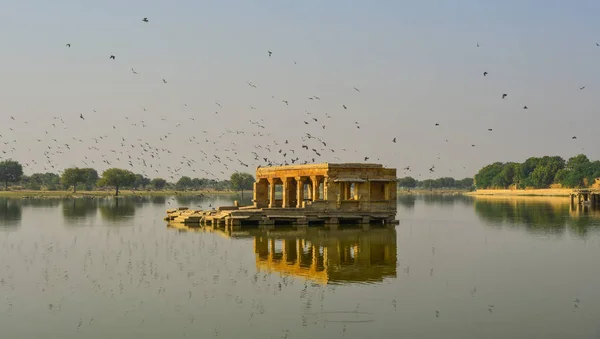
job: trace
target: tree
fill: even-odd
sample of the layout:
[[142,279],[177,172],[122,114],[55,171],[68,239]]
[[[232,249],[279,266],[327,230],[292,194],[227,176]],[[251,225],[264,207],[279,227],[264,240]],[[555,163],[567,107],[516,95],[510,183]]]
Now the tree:
[[130,171],[122,169],[116,168],[111,168],[106,170],[102,173],[102,177],[98,180],[98,185],[103,187],[110,186],[115,187],[115,196],[118,196],[120,187],[132,186],[136,180],[135,174]]
[[186,176],[182,176],[178,181],[176,184],[176,188],[179,190],[185,190],[192,187],[192,180],[190,177]]
[[22,180],[23,186],[27,189],[39,190],[43,188],[49,190],[56,190],[60,184],[60,176],[54,173],[35,173],[28,177],[24,176],[23,175]]
[[475,181],[477,188],[481,188],[483,189],[493,187],[493,181],[496,176],[501,173],[504,168],[504,164],[500,162],[495,163],[491,164],[484,167],[475,175]]
[[155,178],[150,181],[150,185],[156,189],[156,190],[160,190],[164,189],[167,184],[167,182],[165,179],[161,178]]
[[151,180],[143,175],[141,174],[135,174],[136,179],[135,180],[133,184],[133,187],[136,189],[142,188],[143,189],[148,185],[150,184]]
[[247,173],[236,172],[231,175],[230,180],[231,187],[236,190],[241,190],[241,197],[243,200],[243,193],[244,189],[253,189],[253,185],[255,181],[254,177],[251,174]]
[[473,188],[474,184],[474,179],[472,178],[468,178],[468,177],[461,180],[456,181],[456,184],[458,188],[468,189],[470,190]]
[[78,184],[84,181],[83,173],[79,168],[75,167],[73,168],[69,168],[65,169],[61,177],[61,183],[65,186],[70,187],[68,186],[73,186],[73,193],[77,192],[76,191],[77,185]]
[[0,181],[4,182],[5,186],[5,190],[8,190],[8,183],[15,183],[20,181],[22,176],[23,176],[23,172],[22,165],[16,161],[9,159],[4,161],[0,162]]
[[199,190],[203,188],[206,184],[206,179],[198,178],[193,178],[192,181],[192,186],[194,190]]
[[99,178],[98,174],[96,170],[92,168],[81,168],[80,170],[82,178],[82,182],[85,186],[85,190],[89,190],[93,189],[97,182],[98,182]]
[[408,188],[412,188],[416,187],[418,181],[411,177],[405,177],[403,178],[398,178],[397,180],[397,184],[399,187]]

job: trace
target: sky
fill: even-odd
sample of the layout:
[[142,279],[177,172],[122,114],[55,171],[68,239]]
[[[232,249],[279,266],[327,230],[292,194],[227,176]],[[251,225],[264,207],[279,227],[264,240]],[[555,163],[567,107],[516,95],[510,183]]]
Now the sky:
[[600,11],[600,2],[592,1],[350,1],[147,1],[5,0],[0,5],[0,160],[11,158],[24,164],[25,173],[60,171],[68,167],[123,168],[149,176],[177,180],[181,175],[223,179],[235,171],[254,172],[257,166],[311,162],[374,162],[397,168],[399,178],[406,175],[421,179],[449,176],[457,178],[470,177],[486,164],[498,161],[523,161],[531,156],[560,155],[567,159],[582,152],[592,159],[600,159],[600,140],[597,136],[600,101],[600,23],[594,15]]

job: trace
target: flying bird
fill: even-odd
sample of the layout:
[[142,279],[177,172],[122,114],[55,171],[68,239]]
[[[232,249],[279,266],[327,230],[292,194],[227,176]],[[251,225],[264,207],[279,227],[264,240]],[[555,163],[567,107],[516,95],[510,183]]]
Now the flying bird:
[[488,128],[488,131],[492,131],[492,128]]
[[272,55],[272,51],[269,50],[268,53],[269,57],[273,56]]
[[146,17],[142,19],[142,21],[147,23],[148,21],[149,23],[148,17],[147,19]]
[[138,74],[132,67],[131,69],[133,73],[134,74]]
[[526,106],[527,105],[523,106],[523,109],[527,110],[529,108]]
[[396,137],[394,137],[392,141],[394,142],[392,143],[396,143]]
[[114,57],[116,56],[112,55],[111,54],[110,59],[114,59],[113,60],[116,58]]
[[440,124],[439,123],[435,123],[435,126],[439,126]]
[[347,109],[347,106],[346,105],[342,105],[344,109]]
[[354,90],[358,92],[360,92],[360,90],[358,88],[354,87],[353,88]]
[[70,45],[72,44],[68,43],[67,42],[66,47],[70,47],[69,48],[72,46]]
[[479,43],[477,41],[477,47],[480,47]]
[[489,73],[485,71],[484,71],[483,74],[483,76],[485,76]]
[[582,90],[585,89],[585,86],[581,87],[578,89]]
[[573,136],[572,139],[577,139],[577,137],[575,136]]
[[167,84],[166,83],[168,82],[164,79],[162,79],[163,83]]
[[502,100],[503,99],[507,97],[507,95],[505,92],[502,96]]
[[80,118],[83,120],[85,120],[82,114],[80,114]]

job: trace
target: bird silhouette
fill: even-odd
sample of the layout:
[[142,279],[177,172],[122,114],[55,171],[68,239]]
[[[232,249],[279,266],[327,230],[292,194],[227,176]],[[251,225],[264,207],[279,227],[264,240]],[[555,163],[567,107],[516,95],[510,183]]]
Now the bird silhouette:
[[585,86],[583,86],[578,89],[582,90],[585,89]]
[[148,17],[147,19],[146,17],[142,19],[142,21],[147,23],[148,21],[149,23]]
[[435,126],[439,126],[440,124],[439,123],[435,123]]
[[164,79],[162,79],[163,83],[167,84],[166,83],[168,82]]
[[109,58],[114,60],[115,58],[115,56],[114,55],[110,55],[110,57]]
[[80,118],[83,120],[85,120],[82,114],[80,114]]
[[488,128],[488,131],[492,131],[492,128]]
[[572,139],[577,139],[577,136],[573,136]]
[[394,137],[392,141],[394,142],[392,143],[396,143],[396,137]]
[[268,56],[271,57],[272,55],[272,51],[269,50],[268,52]]
[[507,94],[505,93],[503,94],[502,95],[502,99],[505,99],[507,96]]
[[346,105],[342,105],[344,109],[347,109],[347,106]]
[[527,106],[523,106],[523,109],[527,110],[529,108]]
[[68,43],[67,42],[66,47],[70,47],[69,48],[72,46],[70,45],[72,44]]
[[489,73],[485,71],[484,71],[483,74],[483,76],[485,76]]

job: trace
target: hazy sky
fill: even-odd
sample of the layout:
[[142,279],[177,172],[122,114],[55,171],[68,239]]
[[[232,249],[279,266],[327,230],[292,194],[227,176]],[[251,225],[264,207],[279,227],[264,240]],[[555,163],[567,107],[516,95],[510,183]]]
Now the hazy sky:
[[[496,161],[522,161],[531,156],[560,155],[566,158],[583,152],[593,159],[600,159],[600,140],[598,136],[600,97],[600,26],[598,1],[341,1],[150,1],[2,0],[0,8],[0,159],[12,158],[28,165],[24,172],[57,171],[73,166],[97,168],[119,167],[172,180],[182,175],[226,178],[235,170],[253,171],[266,157],[275,164],[298,157],[298,162],[364,162],[364,158],[398,168],[398,176],[405,176],[401,168],[412,166],[408,174],[420,179],[443,176],[470,177],[483,165]],[[313,138],[303,140],[306,132],[328,144]]]

